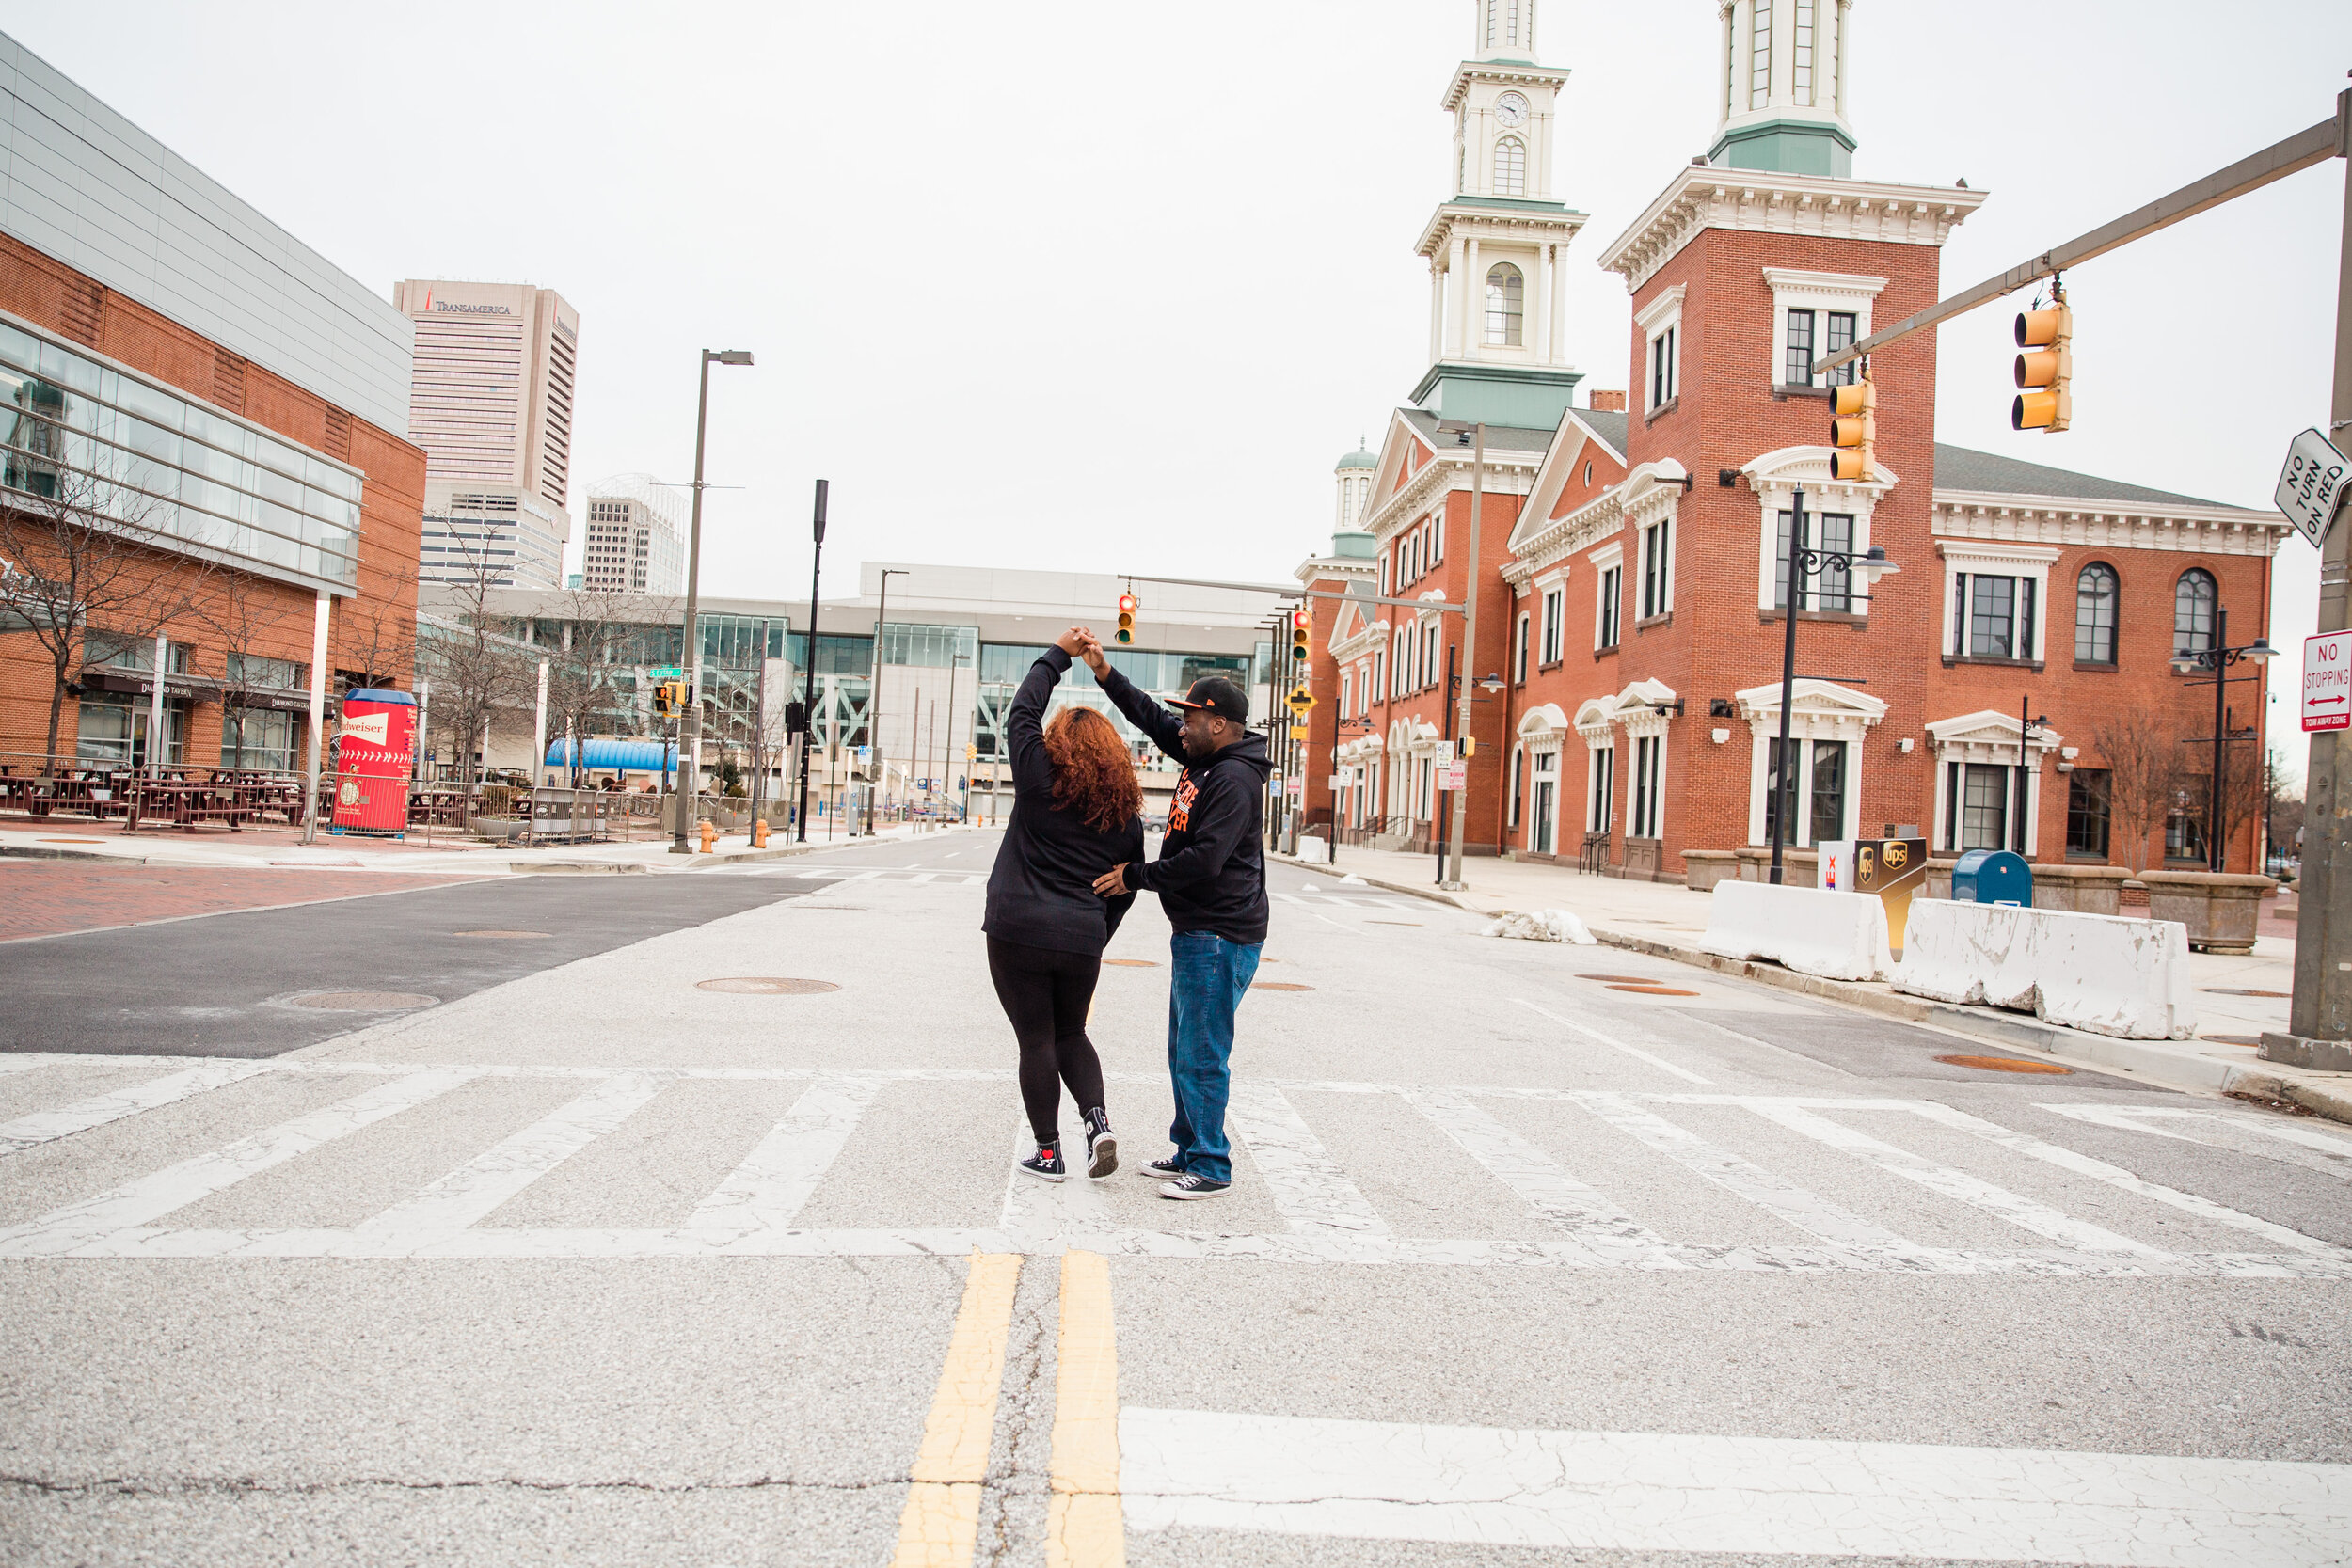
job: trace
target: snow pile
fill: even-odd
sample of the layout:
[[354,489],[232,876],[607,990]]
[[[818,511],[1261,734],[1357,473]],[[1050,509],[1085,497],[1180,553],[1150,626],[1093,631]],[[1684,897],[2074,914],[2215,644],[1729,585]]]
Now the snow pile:
[[1347,886],[1369,886],[1368,880],[1351,873],[1342,876],[1338,880],[1339,885]]
[[1482,935],[1596,946],[1597,941],[1580,917],[1565,910],[1546,910],[1524,914],[1504,912],[1483,929]]

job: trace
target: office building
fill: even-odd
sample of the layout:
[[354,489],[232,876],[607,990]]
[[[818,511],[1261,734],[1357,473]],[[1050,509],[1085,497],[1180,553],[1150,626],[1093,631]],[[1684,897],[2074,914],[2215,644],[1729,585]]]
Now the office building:
[[678,491],[641,473],[610,478],[591,486],[587,499],[581,572],[582,585],[591,592],[681,595],[685,590],[686,541],[678,515]]

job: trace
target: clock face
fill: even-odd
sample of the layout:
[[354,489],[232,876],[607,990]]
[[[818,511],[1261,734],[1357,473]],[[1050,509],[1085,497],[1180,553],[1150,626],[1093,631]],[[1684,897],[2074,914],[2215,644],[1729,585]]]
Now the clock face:
[[1496,116],[1503,125],[1516,128],[1526,120],[1529,106],[1527,99],[1516,92],[1506,92],[1496,102]]

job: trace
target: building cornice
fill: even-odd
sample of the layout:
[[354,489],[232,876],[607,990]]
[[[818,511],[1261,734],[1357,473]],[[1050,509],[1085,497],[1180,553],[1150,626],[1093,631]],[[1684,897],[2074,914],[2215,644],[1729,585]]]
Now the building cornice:
[[1452,113],[1458,108],[1471,83],[1478,80],[1525,87],[1548,87],[1557,89],[1565,87],[1571,74],[1567,69],[1544,67],[1528,62],[1492,60],[1461,62],[1438,104],[1443,112]]
[[1700,232],[1709,228],[1938,245],[1986,199],[1989,192],[1955,187],[1925,187],[1694,165],[1680,171],[1653,203],[1601,256],[1598,265],[1625,277],[1629,293],[1639,289],[1655,272]]
[[1439,204],[1417,243],[1416,255],[1432,258],[1448,247],[1455,233],[1486,243],[1571,243],[1590,215],[1557,203],[1507,201],[1503,198],[1461,198]]
[[1937,489],[1933,493],[1930,528],[1937,537],[2062,547],[2131,548],[2231,555],[2273,557],[2294,530],[2281,514],[2237,508],[2153,507],[2143,503],[2103,503],[2075,499]]
[[[1375,533],[1376,552],[1388,544],[1396,530],[1409,524],[1441,494],[1455,489],[1470,490],[1472,461],[1466,453],[1459,457],[1444,455],[1435,457],[1359,525]],[[1499,453],[1490,448],[1486,455],[1484,489],[1492,494],[1524,495],[1531,486],[1542,454],[1532,452]]]

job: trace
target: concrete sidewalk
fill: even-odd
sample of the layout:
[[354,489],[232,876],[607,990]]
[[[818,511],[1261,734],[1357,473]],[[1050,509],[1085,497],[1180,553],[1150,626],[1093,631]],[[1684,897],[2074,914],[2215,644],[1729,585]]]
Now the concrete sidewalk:
[[1273,863],[1329,877],[1353,876],[1388,890],[1427,897],[1486,914],[1561,908],[1576,914],[1607,944],[1728,973],[1903,1020],[2190,1089],[2285,1101],[2340,1120],[2352,1121],[2352,1074],[2311,1071],[2259,1060],[2254,1050],[2263,1030],[2285,1030],[2293,982],[2294,941],[2278,935],[2258,936],[2253,954],[2240,957],[2191,954],[2190,973],[2198,1005],[2198,1037],[2184,1041],[2124,1040],[2049,1024],[2023,1012],[1941,1004],[1897,992],[1884,982],[1852,983],[1819,979],[1771,963],[1725,959],[1699,951],[1710,897],[1681,885],[1596,877],[1557,865],[1487,858],[1464,859],[1465,892],[1439,892],[1436,857],[1341,847],[1335,868],[1275,855]]
[[867,837],[814,837],[805,845],[790,844],[780,832],[771,833],[769,848],[754,849],[746,834],[721,835],[710,854],[672,855],[668,839],[616,843],[532,847],[485,843],[445,833],[407,841],[322,833],[313,845],[301,845],[299,830],[274,826],[187,831],[169,826],[125,833],[119,822],[0,817],[0,857],[86,861],[185,869],[255,867],[483,875],[529,874],[637,874],[693,871],[723,864],[783,858],[862,843],[905,843],[936,832],[975,831],[955,823],[933,825],[892,824]]

